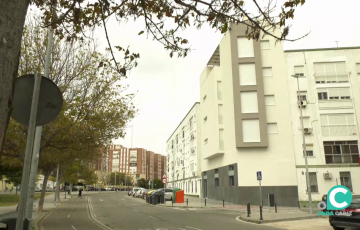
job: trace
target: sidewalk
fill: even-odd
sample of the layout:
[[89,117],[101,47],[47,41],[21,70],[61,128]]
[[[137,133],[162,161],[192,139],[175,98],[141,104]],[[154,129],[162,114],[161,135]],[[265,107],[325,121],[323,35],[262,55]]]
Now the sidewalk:
[[166,207],[189,208],[201,208],[208,209],[229,210],[239,212],[240,216],[238,218],[240,220],[259,224],[277,222],[297,220],[308,219],[321,218],[317,214],[317,210],[314,210],[313,214],[309,214],[309,209],[300,209],[297,207],[277,207],[277,211],[276,213],[274,207],[270,208],[265,206],[263,207],[262,214],[263,220],[260,220],[260,207],[253,205],[251,207],[251,212],[250,217],[247,217],[247,205],[242,205],[234,204],[217,200],[210,199],[206,199],[206,207],[204,198],[197,198],[185,196],[185,203],[174,203],[173,205],[171,201],[166,201],[166,203],[161,205]]
[[[56,207],[54,204],[54,198],[55,194],[54,193],[49,195],[44,198],[43,212],[37,212],[38,205],[39,199],[35,200],[34,201],[34,205],[32,218],[34,221],[34,222],[42,217],[48,212],[57,207],[68,200],[72,196],[67,195],[67,199],[64,199],[64,195],[62,194],[60,194],[60,199],[61,203],[57,203]],[[0,216],[9,213],[15,213],[17,205],[13,205],[15,206],[0,207]],[[1,223],[0,224],[0,228],[3,227],[5,227],[5,224]]]

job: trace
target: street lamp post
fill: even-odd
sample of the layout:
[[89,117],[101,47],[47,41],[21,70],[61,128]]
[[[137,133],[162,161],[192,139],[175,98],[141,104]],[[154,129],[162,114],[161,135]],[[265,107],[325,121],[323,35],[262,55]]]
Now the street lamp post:
[[300,95],[299,78],[300,76],[296,74],[291,76],[294,77],[297,79],[298,92],[298,102],[300,110],[301,124],[302,131],[303,149],[303,153],[305,158],[306,176],[307,190],[309,202],[309,205],[310,213],[313,213],[312,200],[311,193],[311,189],[309,175],[308,164],[308,160],[307,156],[305,138],[304,129],[302,111],[302,107],[300,99]]
[[114,183],[115,189],[116,191],[116,171],[115,173],[115,179]]

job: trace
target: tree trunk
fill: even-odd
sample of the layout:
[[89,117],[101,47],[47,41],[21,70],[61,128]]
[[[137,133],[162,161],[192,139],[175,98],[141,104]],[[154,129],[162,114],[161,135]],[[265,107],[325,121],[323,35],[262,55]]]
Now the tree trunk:
[[54,195],[57,195],[57,202],[60,203],[61,203],[60,196],[60,186],[61,176],[59,171],[59,176],[57,185],[56,186],[56,191],[58,191],[57,194]]
[[17,78],[19,62],[20,55],[22,34],[26,15],[29,4],[29,0],[19,0],[3,1],[0,1],[0,155],[1,157],[2,148],[5,137],[6,131],[10,117],[12,108],[12,99],[15,79]]
[[38,208],[38,212],[42,212],[43,210],[44,201],[46,189],[47,187],[47,183],[50,173],[48,173],[44,175],[43,185],[42,188],[41,194],[39,199]]

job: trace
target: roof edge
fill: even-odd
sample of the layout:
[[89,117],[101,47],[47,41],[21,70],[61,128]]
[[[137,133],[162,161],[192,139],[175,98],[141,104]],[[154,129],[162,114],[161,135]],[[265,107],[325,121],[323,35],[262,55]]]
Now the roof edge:
[[356,49],[360,49],[360,46],[355,46],[353,47],[341,47],[327,48],[323,48],[307,49],[300,49],[288,50],[284,50],[284,53],[297,52],[305,52],[318,51],[322,51],[339,50]]
[[188,112],[184,117],[176,128],[170,136],[166,142],[167,143],[171,138],[175,132],[179,127],[184,120],[192,110],[195,106],[196,104],[200,104],[200,102],[195,102],[194,104]]

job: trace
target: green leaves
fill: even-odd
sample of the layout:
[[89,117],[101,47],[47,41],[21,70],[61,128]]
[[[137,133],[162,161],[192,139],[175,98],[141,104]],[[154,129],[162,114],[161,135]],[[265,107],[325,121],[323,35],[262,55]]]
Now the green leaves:
[[141,31],[137,34],[140,35],[144,33],[144,31]]
[[226,24],[224,24],[221,30],[221,33],[223,33],[227,32],[228,29],[228,25]]

